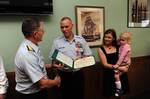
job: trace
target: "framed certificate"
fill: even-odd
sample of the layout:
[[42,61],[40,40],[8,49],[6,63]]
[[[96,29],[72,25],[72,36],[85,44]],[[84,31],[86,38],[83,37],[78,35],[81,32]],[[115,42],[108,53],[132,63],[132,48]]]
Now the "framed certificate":
[[81,58],[74,60],[68,56],[62,53],[57,50],[55,50],[52,56],[52,58],[60,62],[73,69],[77,69],[85,67],[94,65],[95,64],[95,60],[94,56],[89,56]]

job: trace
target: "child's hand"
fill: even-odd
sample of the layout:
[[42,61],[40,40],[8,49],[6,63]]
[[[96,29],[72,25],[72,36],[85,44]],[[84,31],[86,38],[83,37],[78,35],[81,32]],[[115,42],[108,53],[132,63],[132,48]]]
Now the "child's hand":
[[116,69],[120,66],[118,65],[114,65],[112,66],[114,70],[115,69]]

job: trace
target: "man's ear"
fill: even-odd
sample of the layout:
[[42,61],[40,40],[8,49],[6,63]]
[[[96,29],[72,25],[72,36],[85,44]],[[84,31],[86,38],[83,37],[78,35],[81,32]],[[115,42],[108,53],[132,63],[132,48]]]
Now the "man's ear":
[[35,38],[37,34],[37,31],[33,31],[32,34],[33,37]]

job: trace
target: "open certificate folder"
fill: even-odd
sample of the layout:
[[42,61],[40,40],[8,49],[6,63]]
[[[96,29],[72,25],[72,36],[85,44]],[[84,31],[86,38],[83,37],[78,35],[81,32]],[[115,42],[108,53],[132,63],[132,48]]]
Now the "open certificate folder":
[[89,56],[77,59],[78,60],[73,60],[73,59],[66,55],[65,55],[57,50],[55,50],[52,56],[52,58],[58,60],[60,62],[61,62],[66,65],[70,67],[71,68],[76,69],[85,67],[94,65],[95,64],[95,60],[93,56]]

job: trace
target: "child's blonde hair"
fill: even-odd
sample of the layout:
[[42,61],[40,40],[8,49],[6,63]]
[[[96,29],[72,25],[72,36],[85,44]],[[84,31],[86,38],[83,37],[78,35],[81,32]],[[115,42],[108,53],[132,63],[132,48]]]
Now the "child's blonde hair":
[[123,32],[122,34],[121,32],[120,38],[123,38],[128,41],[126,42],[129,44],[131,44],[131,33],[127,32]]

